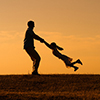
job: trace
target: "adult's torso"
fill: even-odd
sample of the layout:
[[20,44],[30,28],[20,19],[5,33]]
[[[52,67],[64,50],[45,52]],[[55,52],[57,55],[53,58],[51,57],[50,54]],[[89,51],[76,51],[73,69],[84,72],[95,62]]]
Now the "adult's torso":
[[35,48],[34,47],[34,39],[33,34],[35,34],[32,29],[33,28],[28,28],[25,34],[24,45],[24,49],[28,48],[29,47]]

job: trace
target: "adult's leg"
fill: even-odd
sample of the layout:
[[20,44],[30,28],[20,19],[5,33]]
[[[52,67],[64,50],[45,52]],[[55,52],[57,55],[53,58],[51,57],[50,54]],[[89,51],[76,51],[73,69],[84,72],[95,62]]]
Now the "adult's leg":
[[[33,68],[34,72],[38,72],[38,69],[41,58],[40,57],[36,50],[34,50],[34,49],[30,47],[26,49],[26,51],[29,55],[31,58],[33,62]],[[35,68],[34,69],[34,67],[35,67]]]

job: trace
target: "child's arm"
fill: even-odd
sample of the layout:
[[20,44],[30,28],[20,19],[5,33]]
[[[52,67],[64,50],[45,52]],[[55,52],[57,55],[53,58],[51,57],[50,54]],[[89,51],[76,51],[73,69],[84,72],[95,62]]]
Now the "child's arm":
[[45,45],[51,49],[50,43],[49,45],[46,41],[45,41],[44,40]]

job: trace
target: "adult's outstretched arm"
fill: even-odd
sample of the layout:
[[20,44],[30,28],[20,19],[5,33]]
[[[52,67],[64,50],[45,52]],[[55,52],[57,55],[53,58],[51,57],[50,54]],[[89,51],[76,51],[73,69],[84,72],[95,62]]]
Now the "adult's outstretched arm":
[[50,45],[50,44],[45,41],[44,40],[44,44],[49,48],[52,49]]
[[34,39],[38,40],[43,43],[44,41],[44,39],[43,39],[37,35],[35,34],[33,34]]

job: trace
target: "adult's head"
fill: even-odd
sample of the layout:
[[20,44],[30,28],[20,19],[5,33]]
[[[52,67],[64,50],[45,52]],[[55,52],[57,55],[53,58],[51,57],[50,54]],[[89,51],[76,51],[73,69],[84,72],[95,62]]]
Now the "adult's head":
[[35,27],[34,22],[32,21],[30,21],[27,23],[28,27],[33,28]]

